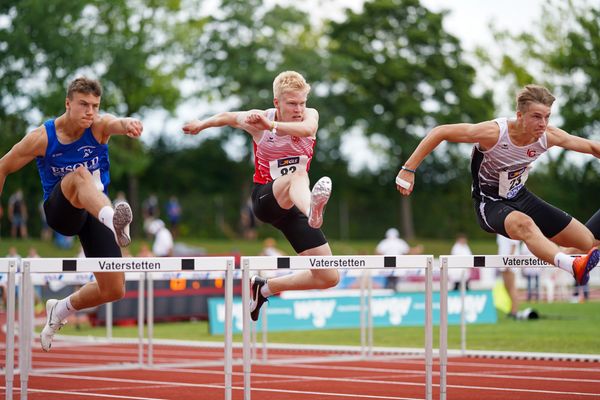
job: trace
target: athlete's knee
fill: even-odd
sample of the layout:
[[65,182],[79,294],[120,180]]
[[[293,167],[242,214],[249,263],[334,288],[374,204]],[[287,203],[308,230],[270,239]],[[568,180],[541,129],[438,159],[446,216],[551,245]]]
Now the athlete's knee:
[[598,247],[599,242],[594,236],[591,232],[585,232],[584,235],[584,239],[586,244],[585,248],[588,249],[592,248],[593,247]]
[[112,285],[107,287],[102,288],[101,293],[102,299],[104,303],[117,301],[123,298],[125,294],[125,285]]
[[339,272],[333,269],[331,270],[322,270],[318,280],[318,285],[317,289],[325,289],[330,288],[335,286],[339,283],[340,277]]
[[519,212],[518,214],[512,215],[508,225],[509,225],[507,231],[512,238],[517,239],[523,239],[528,236],[532,234],[539,229],[533,220],[528,216]]
[[336,286],[339,282],[340,280],[340,276],[339,271],[335,270],[333,274],[331,274],[331,275],[327,282],[328,287],[332,287]]
[[88,180],[92,178],[92,175],[88,169],[82,166],[76,168],[73,172],[74,176],[79,180]]
[[61,183],[61,188],[66,197],[68,197],[72,194],[77,192],[75,191],[87,180],[91,179],[92,177],[91,173],[85,167],[81,166],[64,176]]

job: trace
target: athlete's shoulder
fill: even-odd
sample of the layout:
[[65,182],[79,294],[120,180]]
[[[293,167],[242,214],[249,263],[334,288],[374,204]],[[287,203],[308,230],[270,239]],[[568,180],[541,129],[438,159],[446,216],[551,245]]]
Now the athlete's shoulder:
[[571,140],[573,140],[574,136],[563,130],[555,126],[548,125],[546,129],[545,134],[547,138],[548,147],[557,146],[562,146]]
[[48,141],[48,137],[47,130],[45,124],[42,124],[26,134],[22,141],[23,141],[35,151],[37,152],[41,149],[44,154]]
[[476,129],[481,132],[485,134],[495,134],[499,133],[500,129],[500,125],[502,124],[503,120],[506,121],[506,119],[500,118],[484,121],[473,125],[473,129]]
[[476,141],[479,145],[480,150],[484,150],[491,149],[498,142],[500,134],[500,121],[496,120],[489,120],[478,123],[472,125],[471,129],[476,139]]
[[48,143],[48,139],[45,126],[42,125],[36,128],[35,128],[29,132],[13,147],[14,153],[24,157],[44,157]]
[[96,116],[92,125],[92,128],[101,129],[105,129],[108,125],[109,124],[117,119],[117,117],[111,114],[102,114]]
[[111,134],[108,128],[111,123],[118,119],[116,116],[107,113],[96,116],[90,128],[94,137],[98,142],[98,143],[105,144],[107,143],[109,139]]
[[545,133],[550,137],[563,137],[572,136],[572,135],[562,129],[555,126],[548,125]]

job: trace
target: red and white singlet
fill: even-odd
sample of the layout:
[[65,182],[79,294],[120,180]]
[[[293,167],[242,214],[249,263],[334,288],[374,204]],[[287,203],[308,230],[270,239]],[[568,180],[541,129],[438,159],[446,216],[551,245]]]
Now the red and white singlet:
[[[310,164],[313,154],[316,141],[314,137],[300,137],[287,135],[279,136],[266,129],[258,143],[254,141],[255,170],[253,178],[254,183],[265,184],[274,180],[283,175],[295,172],[300,169],[309,170]],[[271,121],[275,120],[276,109],[267,109],[267,118]]]

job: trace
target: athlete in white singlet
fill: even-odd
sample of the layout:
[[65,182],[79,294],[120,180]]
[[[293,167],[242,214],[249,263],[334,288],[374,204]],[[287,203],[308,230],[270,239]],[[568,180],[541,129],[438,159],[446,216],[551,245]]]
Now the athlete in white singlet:
[[[324,177],[318,180],[310,192],[308,172],[313,154],[319,118],[317,110],[305,106],[311,87],[299,73],[287,70],[276,77],[273,84],[274,109],[220,113],[203,120],[194,120],[184,125],[183,130],[185,134],[196,134],[207,128],[227,126],[242,129],[252,136],[255,156],[254,188],[252,194],[253,210],[257,218],[271,224],[282,232],[299,255],[331,256],[331,250],[324,235],[320,229],[323,221],[323,212],[331,192],[331,179]],[[340,278],[336,269],[304,271],[267,280],[254,275],[251,280],[252,292],[251,317],[257,321],[260,308],[268,296],[287,290],[325,289],[337,284]]]
[[[566,213],[552,206],[528,191],[525,185],[530,165],[539,155],[553,146],[593,155],[600,158],[600,144],[590,140],[572,135],[548,124],[554,97],[546,88],[535,85],[528,85],[517,94],[516,120],[498,119],[474,124],[460,123],[435,127],[421,142],[398,173],[397,182],[408,182],[408,189],[397,184],[397,189],[404,195],[408,195],[413,191],[415,171],[425,157],[443,141],[467,143],[474,143],[471,165],[473,179],[472,194],[480,227],[489,232],[501,234],[512,239],[523,241],[535,256],[572,274],[579,283],[584,284],[589,280],[589,273],[598,263],[600,256],[598,249],[594,247],[594,237],[587,227]],[[574,258],[560,250],[559,246],[589,250],[588,255]]]

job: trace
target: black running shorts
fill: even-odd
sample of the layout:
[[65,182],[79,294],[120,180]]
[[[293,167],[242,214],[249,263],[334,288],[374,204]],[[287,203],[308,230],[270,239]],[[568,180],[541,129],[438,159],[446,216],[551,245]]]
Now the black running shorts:
[[315,248],[327,243],[325,236],[321,230],[312,228],[308,224],[308,218],[295,206],[287,210],[280,207],[275,198],[272,188],[274,182],[270,182],[266,184],[255,184],[252,194],[253,211],[257,218],[266,223],[270,223],[284,234],[296,252],[300,253],[306,250]]
[[66,236],[73,236],[78,235],[86,257],[121,257],[121,251],[111,230],[103,224],[95,217],[89,214],[86,210],[76,208],[67,200],[62,192],[60,181],[54,188],[48,199],[44,203],[44,209],[46,216],[48,225],[57,232]]
[[535,223],[547,238],[552,238],[565,229],[572,219],[569,214],[547,203],[529,191],[524,187],[515,198],[493,201],[486,198],[474,198],[474,205],[478,221],[481,227],[486,231],[492,233],[498,233],[503,235],[509,237],[505,229],[505,219],[512,211],[520,211],[532,218]]
[[600,210],[598,210],[585,224],[588,229],[592,232],[596,240],[600,240]]

